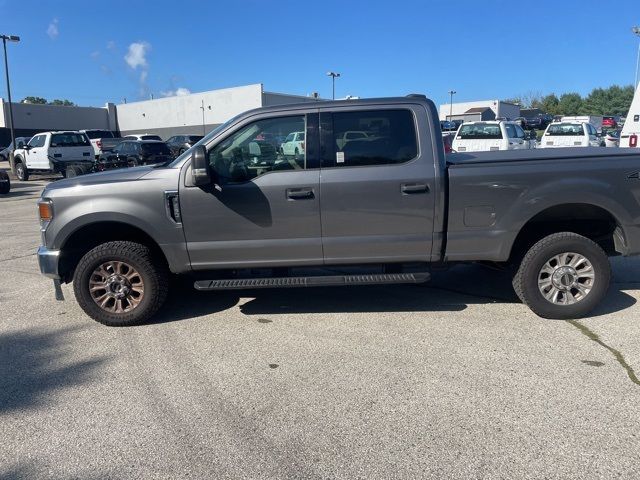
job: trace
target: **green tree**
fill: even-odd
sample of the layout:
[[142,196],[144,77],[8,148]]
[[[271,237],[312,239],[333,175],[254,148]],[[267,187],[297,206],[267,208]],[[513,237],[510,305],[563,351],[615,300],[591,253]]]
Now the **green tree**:
[[75,106],[75,103],[70,101],[66,99],[62,100],[58,99],[55,99],[48,103],[51,105],[73,106]]
[[558,114],[572,116],[581,114],[583,111],[583,100],[580,94],[576,93],[565,93],[560,96],[558,106]]
[[541,98],[538,108],[539,108],[544,112],[548,113],[552,115],[559,115],[559,101],[558,97],[554,94],[550,94]]
[[47,100],[45,98],[32,96],[28,96],[23,99],[21,103],[38,104],[47,104]]

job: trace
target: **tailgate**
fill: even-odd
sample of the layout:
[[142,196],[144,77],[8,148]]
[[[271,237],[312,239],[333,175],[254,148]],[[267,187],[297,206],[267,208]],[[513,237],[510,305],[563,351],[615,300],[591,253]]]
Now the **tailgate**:
[[93,154],[93,148],[89,146],[80,146],[76,147],[51,147],[49,150],[49,154],[52,158],[49,160],[61,161],[88,160],[92,158]]

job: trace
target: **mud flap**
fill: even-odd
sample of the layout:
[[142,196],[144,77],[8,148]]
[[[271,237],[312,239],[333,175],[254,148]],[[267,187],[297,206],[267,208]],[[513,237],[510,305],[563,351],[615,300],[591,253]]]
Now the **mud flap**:
[[61,284],[60,280],[54,278],[53,283],[54,283],[55,299],[58,301],[65,301],[64,297],[63,292],[61,288]]

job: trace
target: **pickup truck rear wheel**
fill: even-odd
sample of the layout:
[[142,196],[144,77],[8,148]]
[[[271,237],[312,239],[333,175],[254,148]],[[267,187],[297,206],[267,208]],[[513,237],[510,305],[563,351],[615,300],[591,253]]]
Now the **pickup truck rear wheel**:
[[29,173],[27,168],[25,164],[20,160],[16,160],[15,165],[16,175],[19,181],[28,181],[29,177]]
[[163,260],[155,258],[151,250],[146,245],[125,241],[114,241],[99,245],[83,256],[76,268],[73,281],[74,291],[77,301],[86,314],[100,323],[110,326],[127,326],[139,324],[147,320],[159,310],[167,297],[169,275],[168,270]]
[[541,317],[552,319],[571,319],[584,317],[599,304],[606,294],[610,283],[611,271],[607,256],[600,246],[586,237],[570,232],[563,232],[550,235],[537,242],[525,255],[513,280],[514,289],[519,298],[530,307],[532,311]]

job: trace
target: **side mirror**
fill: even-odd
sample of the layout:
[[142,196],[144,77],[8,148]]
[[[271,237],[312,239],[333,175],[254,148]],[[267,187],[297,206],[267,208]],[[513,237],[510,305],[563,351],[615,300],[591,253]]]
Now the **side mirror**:
[[193,149],[191,156],[191,171],[193,184],[196,186],[203,186],[211,184],[212,179],[205,146],[203,145],[199,145]]

